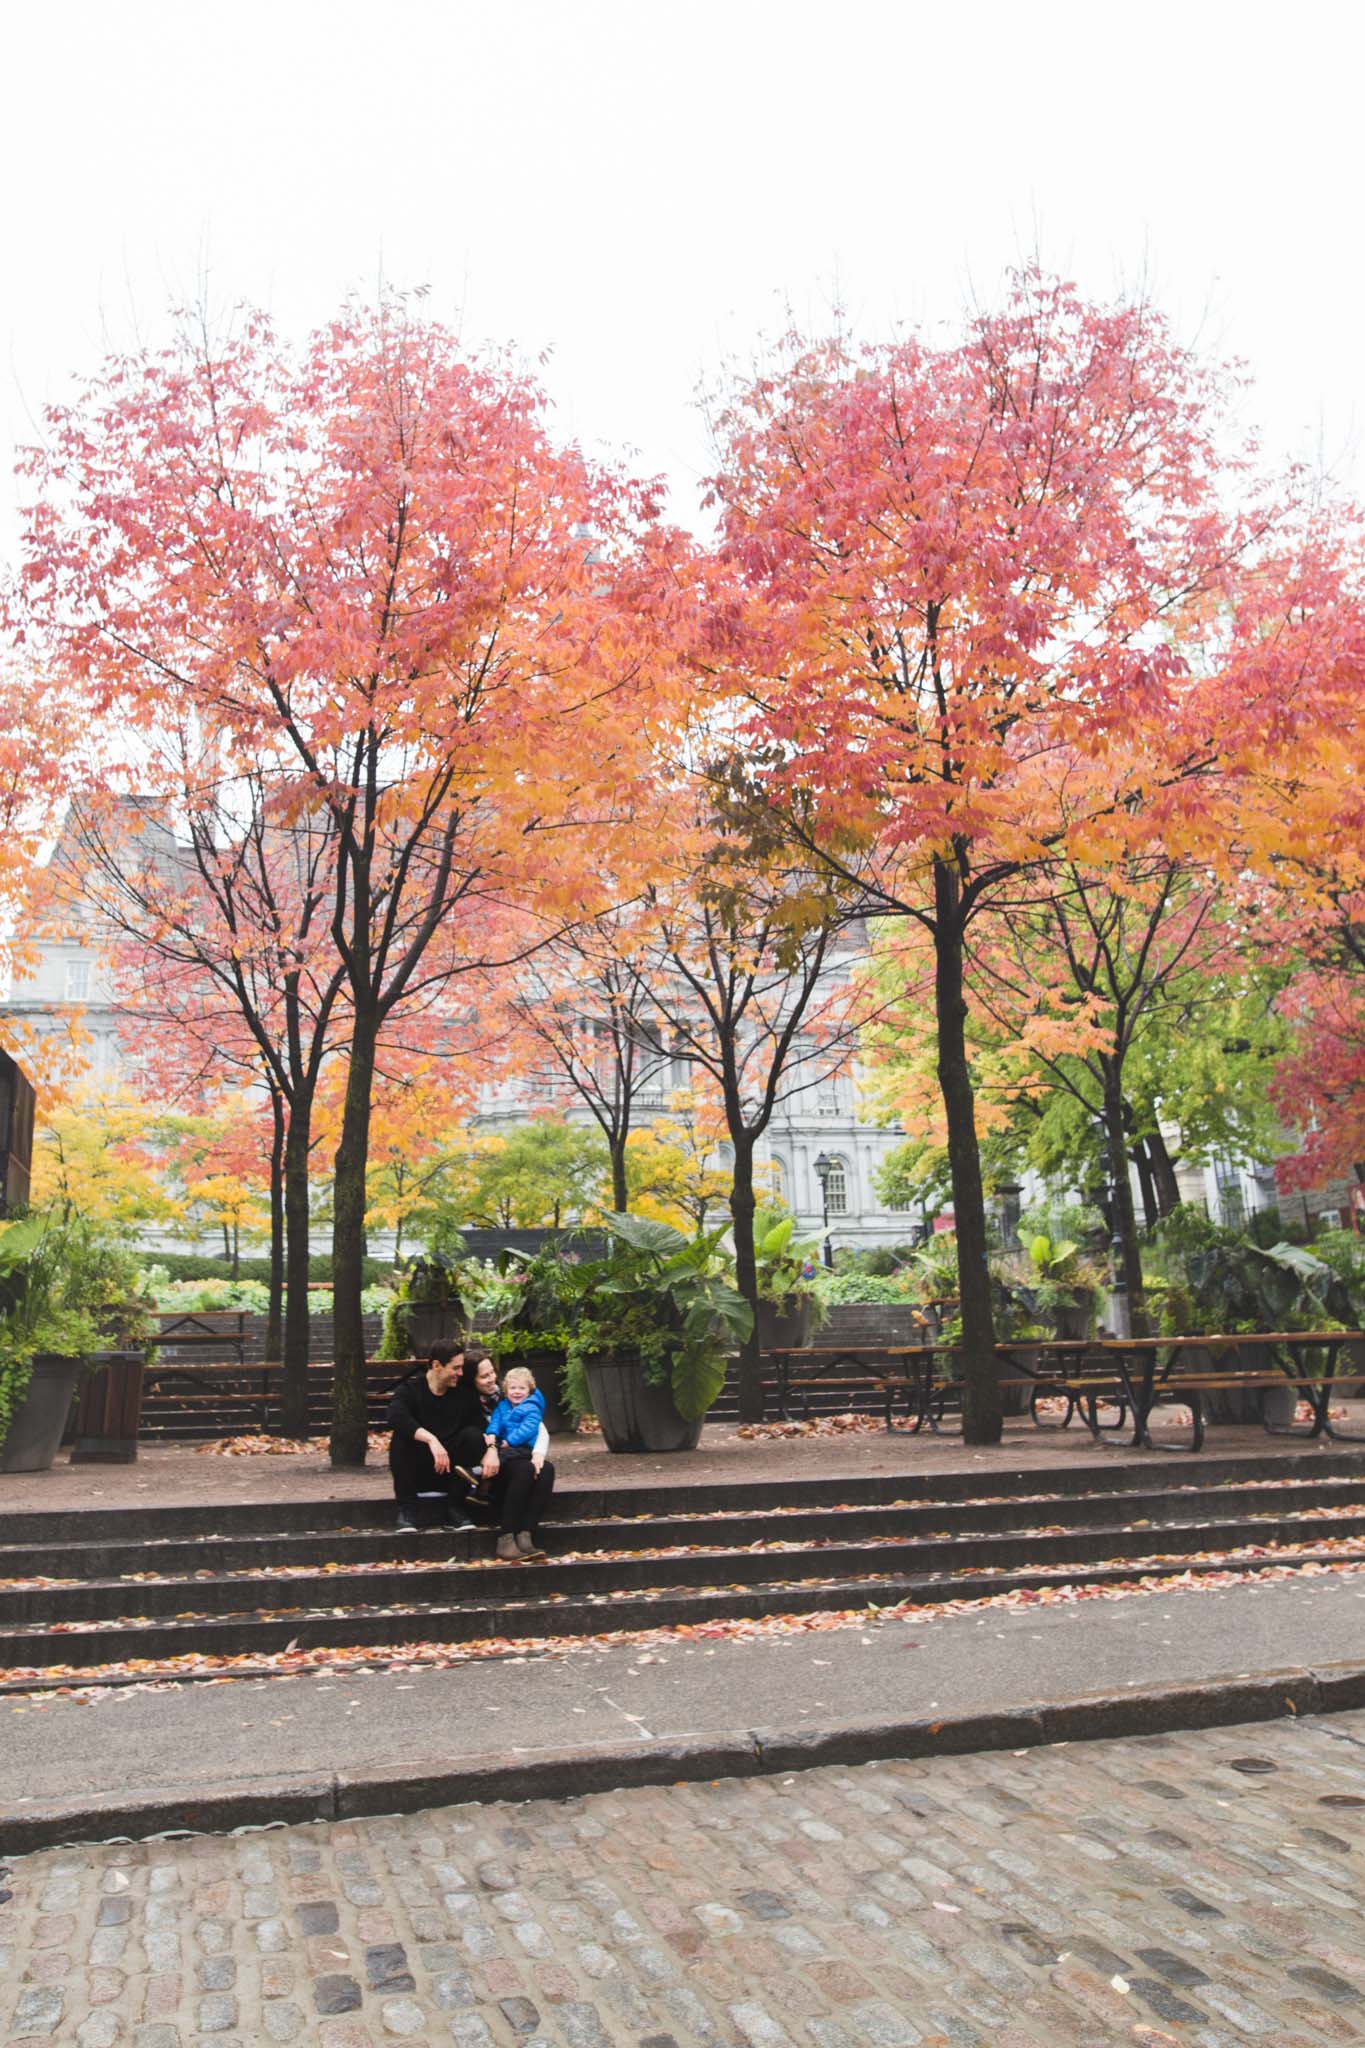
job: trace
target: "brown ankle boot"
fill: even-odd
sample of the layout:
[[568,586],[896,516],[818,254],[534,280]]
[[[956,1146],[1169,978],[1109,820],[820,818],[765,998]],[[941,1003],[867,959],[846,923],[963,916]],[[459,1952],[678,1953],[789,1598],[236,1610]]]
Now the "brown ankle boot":
[[521,1562],[521,1553],[515,1535],[510,1532],[498,1536],[495,1553],[497,1561],[510,1562]]

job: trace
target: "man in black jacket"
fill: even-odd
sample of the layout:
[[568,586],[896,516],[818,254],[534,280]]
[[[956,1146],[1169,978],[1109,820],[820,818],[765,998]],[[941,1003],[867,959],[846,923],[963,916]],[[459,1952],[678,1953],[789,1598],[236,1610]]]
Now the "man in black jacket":
[[464,1513],[468,1485],[455,1468],[473,1463],[483,1455],[483,1410],[470,1375],[461,1375],[466,1353],[452,1343],[433,1346],[427,1363],[399,1383],[391,1397],[387,1420],[391,1431],[389,1459],[398,1511],[397,1528],[401,1534],[417,1531],[420,1500],[437,1501],[436,1526],[475,1527]]

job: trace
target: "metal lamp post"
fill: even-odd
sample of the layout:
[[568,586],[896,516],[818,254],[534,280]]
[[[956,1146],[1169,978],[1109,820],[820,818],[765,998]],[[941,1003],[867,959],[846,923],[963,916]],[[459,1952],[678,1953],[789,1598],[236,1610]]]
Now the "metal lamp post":
[[813,1163],[813,1169],[820,1184],[822,1197],[822,1228],[823,1232],[822,1259],[827,1270],[832,1268],[832,1249],[829,1234],[828,1183],[834,1162],[821,1150]]

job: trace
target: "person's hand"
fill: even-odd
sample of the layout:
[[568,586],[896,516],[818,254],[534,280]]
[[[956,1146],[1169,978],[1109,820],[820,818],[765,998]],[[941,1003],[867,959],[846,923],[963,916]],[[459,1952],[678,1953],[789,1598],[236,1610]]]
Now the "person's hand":
[[432,1440],[431,1453],[434,1467],[437,1474],[442,1475],[449,1474],[451,1463],[448,1451],[439,1440]]
[[533,1468],[533,1472],[538,1476],[542,1469],[545,1462],[544,1454],[533,1452],[531,1461]]
[[500,1462],[496,1449],[490,1447],[485,1455],[480,1468],[483,1478],[490,1480],[496,1476],[500,1468]]

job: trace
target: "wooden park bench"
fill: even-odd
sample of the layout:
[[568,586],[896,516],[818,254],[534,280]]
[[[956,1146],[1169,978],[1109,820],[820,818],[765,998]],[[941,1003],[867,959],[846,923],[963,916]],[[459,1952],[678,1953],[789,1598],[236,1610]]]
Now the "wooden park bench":
[[[154,1384],[158,1395],[172,1396],[176,1412],[204,1422],[206,1437],[231,1433],[245,1411],[252,1428],[266,1434],[278,1427],[283,1374],[279,1363],[240,1366],[229,1360],[188,1361],[149,1365],[146,1376],[149,1388]],[[394,1386],[418,1363],[415,1359],[366,1363],[366,1402],[371,1411],[385,1403]],[[333,1368],[330,1363],[313,1361],[309,1367],[310,1410],[315,1403],[327,1408]],[[144,1412],[148,1425],[156,1423],[156,1408]],[[317,1416],[320,1426],[325,1422],[325,1414]]]

